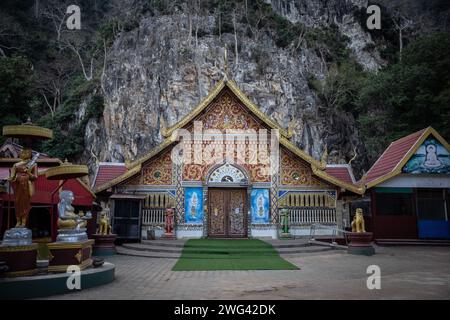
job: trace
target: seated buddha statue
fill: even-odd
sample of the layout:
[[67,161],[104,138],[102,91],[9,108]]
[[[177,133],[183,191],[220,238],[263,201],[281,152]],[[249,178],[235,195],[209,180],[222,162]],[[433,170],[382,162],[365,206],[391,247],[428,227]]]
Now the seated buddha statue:
[[76,229],[85,228],[87,224],[87,220],[91,217],[88,215],[84,216],[83,214],[76,214],[72,205],[74,198],[73,192],[69,190],[65,190],[60,193],[60,201],[58,205],[58,229]]

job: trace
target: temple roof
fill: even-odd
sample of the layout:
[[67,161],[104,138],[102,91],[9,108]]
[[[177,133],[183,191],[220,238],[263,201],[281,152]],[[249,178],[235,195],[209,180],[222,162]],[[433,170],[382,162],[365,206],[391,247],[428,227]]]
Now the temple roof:
[[261,111],[256,105],[252,103],[246,95],[242,92],[234,81],[226,80],[220,80],[210,92],[207,97],[202,100],[201,103],[182,119],[171,127],[166,129],[162,133],[165,137],[169,137],[175,130],[183,127],[193,120],[197,116],[210,105],[210,104],[220,93],[224,88],[229,88],[244,105],[256,116],[264,123],[271,128],[279,130],[281,136],[289,138],[293,135],[287,131],[277,123]]
[[415,154],[418,149],[430,135],[434,136],[443,146],[450,150],[450,146],[446,141],[436,130],[431,127],[428,127],[392,142],[365,175],[365,183],[368,189],[369,188],[373,187],[385,181],[394,177],[402,172],[402,169],[411,157]]
[[326,166],[325,172],[330,175],[340,180],[349,184],[356,184],[356,180],[355,180],[352,168],[350,164],[331,164]]
[[[167,129],[163,130],[163,136],[167,137],[163,142],[151,150],[145,155],[126,166],[127,170],[121,174],[113,178],[114,175],[120,171],[116,168],[109,173],[112,179],[103,183],[97,182],[98,178],[94,179],[94,189],[96,193],[104,191],[128,179],[141,172],[142,164],[159,154],[168,147],[175,143],[177,139],[175,134],[176,130],[186,126],[205,110],[218,95],[226,88],[230,90],[235,94],[239,101],[245,105],[255,116],[270,128],[278,129],[280,136],[279,140],[280,144],[311,165],[313,173],[318,177],[332,184],[360,195],[364,193],[364,186],[356,184],[352,182],[343,180],[326,172],[326,163],[315,159],[307,153],[299,148],[289,140],[292,134],[280,126],[266,115],[255,105],[249,100],[233,81],[221,80],[212,90],[208,96],[195,108],[181,120],[173,126]],[[107,176],[101,173],[101,179]]]
[[112,180],[126,172],[128,170],[125,164],[126,163],[118,163],[100,162],[95,176],[92,184],[92,188],[95,188],[103,184]]

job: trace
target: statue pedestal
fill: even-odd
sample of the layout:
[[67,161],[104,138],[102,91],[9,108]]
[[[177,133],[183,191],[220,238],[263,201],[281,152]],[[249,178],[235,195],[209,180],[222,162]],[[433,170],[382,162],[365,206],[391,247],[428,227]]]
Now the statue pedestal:
[[287,233],[281,232],[280,235],[280,239],[292,239],[294,238],[289,232]]
[[4,261],[8,267],[8,271],[3,274],[8,277],[28,276],[36,274],[38,270],[36,265],[38,244],[32,243],[32,234],[30,229],[24,228],[11,228],[5,232],[3,241],[0,247],[0,261]]
[[172,240],[176,239],[176,238],[173,232],[171,233],[164,233],[161,238],[162,239],[168,240]]
[[375,254],[375,250],[372,243],[373,236],[373,232],[364,232],[360,233],[352,232],[348,234],[349,243],[347,251],[349,254],[372,256],[371,255]]
[[74,242],[56,242],[47,244],[49,251],[49,261],[48,272],[66,272],[67,268],[71,265],[76,265],[82,270],[92,265],[92,246],[95,240],[86,240],[88,241]]
[[115,245],[114,243],[118,235],[114,234],[105,235],[99,234],[93,234],[92,236],[95,241],[95,243],[93,247],[93,255],[98,256],[113,255],[117,253],[116,250]]
[[8,277],[12,277],[29,276],[34,275],[38,272],[36,264],[37,258],[37,252],[38,244],[22,245],[17,246],[11,245],[5,245],[1,244],[0,247],[0,261],[4,261],[8,267],[8,271],[3,274]]
[[70,243],[77,242],[83,242],[88,240],[87,234],[86,232],[86,228],[81,228],[79,229],[58,229],[58,234],[56,240],[56,242],[72,242]]

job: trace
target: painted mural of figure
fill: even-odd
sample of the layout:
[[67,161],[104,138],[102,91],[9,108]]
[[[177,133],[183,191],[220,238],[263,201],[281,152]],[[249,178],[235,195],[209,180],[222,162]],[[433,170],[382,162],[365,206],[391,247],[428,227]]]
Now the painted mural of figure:
[[192,218],[196,218],[197,212],[198,198],[196,193],[194,192],[192,195],[190,202],[190,211],[189,211]]
[[12,169],[10,178],[9,179],[12,183],[15,196],[15,211],[17,223],[15,228],[26,227],[28,217],[31,206],[31,198],[34,193],[34,182],[37,178],[37,166],[32,160],[32,153],[31,149],[24,149],[20,154],[21,161],[15,163]]
[[264,217],[264,199],[262,195],[260,194],[257,201],[258,211],[258,216],[260,217]]
[[436,145],[432,144],[428,144],[430,145],[426,146],[426,159],[424,163],[425,166],[430,167],[437,167],[441,166],[441,162],[438,160],[437,155],[437,150]]

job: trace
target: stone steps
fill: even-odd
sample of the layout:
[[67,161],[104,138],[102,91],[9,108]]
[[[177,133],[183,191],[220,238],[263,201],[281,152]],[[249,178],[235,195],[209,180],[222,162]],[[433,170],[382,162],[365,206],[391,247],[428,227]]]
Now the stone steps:
[[141,244],[144,244],[149,246],[168,247],[183,248],[186,241],[187,240],[180,240],[176,239],[178,240],[141,240]]
[[303,254],[319,252],[330,251],[334,250],[332,247],[315,245],[310,245],[310,246],[294,248],[276,248],[279,254]]
[[266,242],[270,243],[277,251],[281,253],[288,252],[298,253],[305,252],[320,251],[324,251],[336,249],[347,249],[347,247],[340,245],[328,243],[323,241],[316,240],[300,239],[296,239],[294,240],[266,240]]
[[166,253],[180,253],[181,255],[182,247],[174,246],[167,246],[152,244],[152,245],[141,243],[123,243],[122,247],[130,250],[139,251],[155,252]]
[[[125,243],[121,246],[117,246],[118,253],[126,255],[147,257],[154,258],[179,258],[186,240],[144,240],[140,243]],[[336,250],[334,249],[346,249],[346,247],[338,246],[331,247],[325,243],[312,243],[305,239],[291,240],[264,240],[272,245],[276,249],[279,254],[288,255],[297,255],[317,253]],[[204,250],[208,250],[207,246]]]
[[133,256],[151,258],[162,258],[177,259],[180,257],[181,253],[156,252],[138,250],[134,250],[127,248],[122,247],[124,246],[117,246],[116,249],[118,254],[122,255]]

